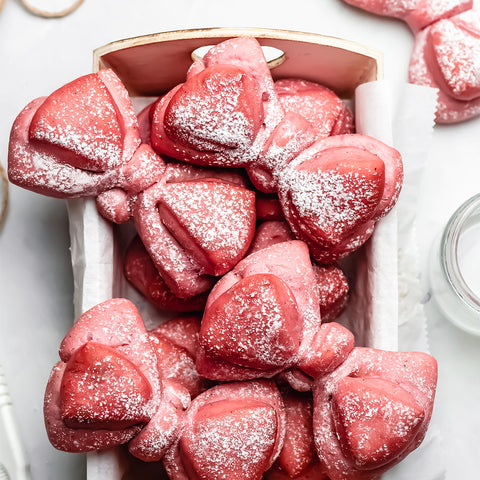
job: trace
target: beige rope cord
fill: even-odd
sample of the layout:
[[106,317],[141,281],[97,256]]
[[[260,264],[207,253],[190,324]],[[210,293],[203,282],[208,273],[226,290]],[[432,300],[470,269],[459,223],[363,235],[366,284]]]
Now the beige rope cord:
[[0,231],[2,230],[7,214],[9,197],[8,192],[8,179],[7,174],[2,164],[0,162]]
[[[84,0],[21,0],[21,2],[26,9],[35,15],[48,18],[56,18],[66,16],[74,11],[82,4]],[[1,2],[6,0],[0,0]]]

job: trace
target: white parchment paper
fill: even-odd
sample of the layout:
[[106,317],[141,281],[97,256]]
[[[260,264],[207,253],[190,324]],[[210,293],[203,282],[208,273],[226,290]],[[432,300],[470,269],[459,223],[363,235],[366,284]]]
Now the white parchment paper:
[[[430,145],[433,128],[437,94],[435,89],[409,84],[398,84],[381,81],[361,85],[356,91],[357,120],[361,131],[377,137],[392,145],[401,152],[404,165],[404,183],[400,197],[396,206],[398,262],[398,349],[404,351],[418,351],[429,352],[427,325],[426,318],[422,302],[422,292],[419,277],[419,263],[416,235],[416,207],[421,188],[425,163]],[[440,480],[445,478],[446,473],[441,435],[434,411],[427,435],[421,446],[398,465],[382,476],[383,480],[404,480],[412,478],[427,480]],[[390,133],[386,124],[381,124],[371,116],[363,117],[362,112],[369,107],[382,112],[381,118],[390,118]],[[373,337],[382,337],[381,332],[373,330]]]

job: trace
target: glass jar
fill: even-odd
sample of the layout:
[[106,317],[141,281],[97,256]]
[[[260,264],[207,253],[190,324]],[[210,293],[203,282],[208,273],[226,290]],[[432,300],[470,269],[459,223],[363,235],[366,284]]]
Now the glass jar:
[[449,320],[455,325],[471,334],[480,335],[480,194],[477,194],[461,205],[451,217],[432,251],[432,257],[430,263],[430,283],[433,298]]

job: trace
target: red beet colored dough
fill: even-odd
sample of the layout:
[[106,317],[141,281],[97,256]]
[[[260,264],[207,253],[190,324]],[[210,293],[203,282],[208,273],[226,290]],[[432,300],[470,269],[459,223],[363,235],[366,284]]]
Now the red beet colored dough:
[[432,412],[437,379],[437,365],[435,359],[427,354],[415,352],[391,352],[365,348],[355,348],[345,362],[329,375],[318,379],[314,386],[314,402],[313,425],[315,445],[325,472],[332,480],[377,480],[381,474],[399,462],[422,443]]
[[286,165],[306,148],[314,142],[318,134],[310,122],[304,117],[298,113],[292,112],[285,113],[272,130],[270,137],[265,142],[263,148],[259,156],[246,167],[247,172],[253,184],[259,191],[267,193],[273,193],[277,192],[278,186],[278,179]]
[[[301,343],[305,347],[319,327],[321,323],[318,300],[318,293],[315,287],[314,276],[307,247],[303,242],[292,241],[278,244],[261,250],[246,257],[230,272],[219,280],[209,296],[203,318],[199,336],[200,344],[202,348],[197,359],[197,370],[206,377],[218,380],[229,380],[255,378],[263,375],[259,372],[268,372],[272,375],[297,363]],[[241,330],[232,330],[236,321],[247,322],[250,317],[255,324],[249,336],[244,336]],[[274,352],[277,356],[278,364],[269,362],[269,356]],[[227,335],[231,351],[227,352],[225,343]],[[268,309],[262,309],[264,299],[268,301]],[[228,358],[223,358],[217,349],[221,349]],[[243,356],[243,361],[233,361],[235,356],[239,359]],[[255,292],[255,286],[261,287]],[[225,371],[219,369],[222,364]],[[284,355],[284,348],[288,354]]]
[[440,123],[453,123],[469,119],[480,114],[480,76],[477,68],[480,49],[480,14],[475,11],[468,11],[447,19],[439,21],[419,32],[416,36],[409,67],[409,80],[414,83],[439,88],[436,116],[436,121]]
[[353,113],[333,91],[322,85],[301,79],[282,79],[275,82],[275,91],[285,112],[299,113],[309,121],[316,131],[318,138],[339,134],[353,133],[354,129],[353,124]]
[[[204,61],[193,65],[188,73],[186,82],[161,99],[155,107],[152,129],[152,145],[159,151],[188,162],[208,165],[245,166],[254,186],[262,192],[279,194],[284,214],[297,238],[306,241],[311,248],[315,259],[323,263],[330,263],[356,249],[366,241],[372,233],[375,222],[390,210],[397,199],[403,177],[401,158],[397,151],[370,137],[345,134],[322,138],[333,133],[350,132],[347,110],[335,94],[322,86],[298,79],[283,79],[275,86],[258,43],[254,39],[240,38],[223,42],[210,50]],[[230,128],[238,122],[237,115],[241,118],[243,127],[238,142],[232,142]],[[255,121],[262,100],[264,108],[263,126],[254,135]],[[170,110],[184,113],[188,104],[187,118],[176,113],[174,121],[166,117]],[[197,115],[193,99],[205,106],[201,116]],[[247,83],[248,74],[261,86],[259,91],[253,88],[255,82]],[[328,125],[327,132],[319,129],[319,124]],[[234,89],[230,84],[234,77],[236,82]],[[206,94],[211,84],[211,96]]]
[[[296,359],[300,342],[300,326],[296,301],[292,291],[279,277],[269,274],[254,274],[243,278],[221,295],[206,310],[203,317],[200,334],[202,345],[207,356],[219,358],[243,367],[268,370],[280,367],[289,367]],[[231,321],[234,315],[236,321]]]
[[314,264],[313,266],[319,291],[320,299],[320,307],[322,322],[325,323],[333,321],[338,317],[345,307],[347,303],[349,295],[349,284],[346,276],[342,269],[335,265],[326,266],[322,266]]
[[[128,280],[155,305],[168,310],[183,311],[200,310],[204,305],[207,292],[215,281],[210,275],[220,275],[231,268],[243,257],[253,237],[255,222],[255,194],[246,187],[246,175],[234,169],[202,168],[176,162],[166,164],[161,180],[145,190],[132,204],[132,214],[142,243],[135,239],[127,250],[124,269]],[[102,195],[112,194],[112,190]]]
[[176,238],[184,247],[200,264],[203,272],[216,276],[221,276],[233,267],[244,255],[253,237],[255,222],[255,212],[254,193],[247,189],[214,179],[174,183],[166,185],[158,207],[163,222]]
[[[349,289],[349,283],[343,271],[336,265],[323,266],[313,263],[312,265],[315,275],[319,294],[321,318],[323,323],[334,321],[340,314],[346,305],[348,299]],[[292,240],[295,238],[285,221],[265,221],[258,226],[253,240],[248,253],[250,254],[274,244]]]
[[110,347],[94,342],[89,342],[77,349],[67,363],[62,379],[60,394],[62,418],[66,426],[70,428],[89,428],[93,429],[104,428],[116,430],[148,422],[149,416],[146,407],[152,395],[152,389],[148,381],[136,366],[127,357]]
[[[182,346],[182,342],[178,343],[162,333],[166,330],[160,327],[150,331],[150,338],[157,355],[158,367],[160,373],[163,379],[168,379],[176,382],[183,386],[189,393],[192,398],[196,396],[206,388],[206,382],[199,374],[195,366],[195,356]],[[198,341],[198,330],[195,336],[191,341]],[[168,322],[176,322],[177,319],[173,319]],[[179,316],[179,321],[184,320]]]
[[[164,127],[166,135],[173,141],[196,149],[200,151],[210,151],[214,152],[224,148],[241,148],[252,144],[261,126],[263,117],[262,93],[259,83],[252,77],[237,67],[226,65],[216,65],[206,68],[197,74],[189,77],[187,81],[178,89],[166,108],[164,115]],[[230,101],[235,98],[235,105]]]
[[[205,377],[216,380],[240,380],[270,376],[300,364],[310,373],[321,374],[334,367],[329,356],[335,352],[334,358],[340,363],[353,347],[353,335],[338,324],[321,328],[318,291],[306,243],[294,240],[273,245],[258,251],[245,258],[216,284],[208,298],[199,334],[200,350],[197,359],[197,370]],[[326,329],[340,329],[337,335],[325,335]],[[336,345],[331,345],[327,338]]]
[[[184,161],[204,166],[245,167],[254,186],[266,193],[279,192],[284,215],[296,236],[309,244],[315,259],[329,264],[361,246],[371,236],[376,221],[390,210],[397,197],[402,178],[400,155],[378,141],[355,135],[336,135],[352,131],[349,111],[333,92],[320,85],[298,79],[280,80],[275,86],[260,45],[254,38],[242,37],[221,42],[191,66],[185,81],[150,106],[140,115],[143,138],[151,130],[151,145],[159,152]],[[175,296],[187,299],[208,290],[213,283],[209,275],[220,276],[233,267],[244,255],[253,234],[250,226],[256,210],[250,208],[246,193],[220,192],[219,183],[207,185],[205,177],[181,181],[171,179],[165,163],[147,143],[140,146],[138,123],[124,87],[111,70],[103,70],[71,82],[46,98],[32,102],[18,117],[12,130],[9,158],[11,180],[37,192],[60,197],[97,196],[98,211],[111,222],[124,223],[133,215],[138,232],[159,273]],[[296,173],[310,178],[307,192]],[[306,208],[301,193],[305,191],[312,209]],[[335,141],[323,142],[325,134],[334,135]],[[329,132],[319,130],[321,123]]]
[[314,446],[312,424],[312,398],[311,393],[301,393],[290,390],[282,390],[282,397],[285,408],[286,420],[286,428],[283,446],[278,458],[270,469],[262,476],[266,480],[328,480],[327,476],[322,473],[320,464]]
[[283,470],[279,468],[275,465],[265,473],[263,479],[266,480],[329,480],[328,476],[323,473],[321,465],[318,459],[314,459],[310,466],[306,470],[296,477],[293,478],[290,476]]
[[379,15],[395,17],[404,20],[410,27],[414,33],[443,18],[447,18],[472,8],[473,4],[473,0],[451,0],[447,1],[429,0],[343,0],[349,4],[358,7]]
[[106,69],[94,74],[85,75],[65,85],[48,96],[33,101],[19,114],[12,128],[9,147],[8,165],[10,182],[48,196],[63,198],[97,195],[103,191],[122,184],[122,169],[131,159],[140,142],[136,117],[124,86],[111,70]]
[[[156,355],[137,309],[126,299],[112,299],[96,306],[81,315],[62,342],[59,353],[62,361],[54,367],[46,388],[44,407],[45,424],[50,441],[58,449],[73,452],[96,450],[126,442],[139,432],[141,425],[147,422],[156,411],[161,400],[161,390]],[[96,396],[85,395],[85,385],[90,385]],[[106,404],[111,408],[105,409]]]
[[136,365],[149,381],[155,393],[159,389],[158,380],[158,371],[156,365],[156,357],[151,345],[149,338],[141,317],[136,307],[127,299],[117,298],[100,303],[82,314],[66,335],[60,346],[59,354],[62,361],[67,362],[77,349],[90,341],[113,347],[126,356]]
[[243,166],[258,155],[282,111],[277,99],[273,92],[273,82],[261,47],[254,38],[242,37],[225,41],[214,47],[201,60],[194,63],[188,72],[186,82],[178,86],[161,98],[154,108],[151,130],[152,146],[161,153],[199,165]]
[[285,217],[296,237],[308,243],[313,258],[320,263],[328,264],[344,256],[362,244],[372,233],[375,222],[389,212],[396,202],[401,189],[403,178],[403,168],[400,154],[394,149],[371,137],[360,135],[338,135],[319,140],[306,149],[286,166],[279,178],[278,191],[279,197]]
[[192,358],[196,358],[199,349],[198,338],[201,322],[201,317],[194,315],[187,315],[176,317],[156,327],[155,331],[161,334],[175,344],[186,350]]
[[296,478],[306,471],[315,458],[316,454],[313,442],[312,419],[312,399],[310,394],[303,394],[292,391],[287,391],[281,394],[284,402],[286,417],[286,431],[282,449],[275,463],[292,478]]
[[149,302],[163,310],[180,312],[197,311],[203,310],[209,292],[203,293],[188,299],[182,299],[174,295],[160,275],[148,253],[138,236],[135,236],[127,249],[124,259],[124,272],[127,279]]
[[167,451],[176,440],[182,427],[184,419],[184,412],[190,403],[190,396],[188,390],[182,385],[175,380],[167,379],[163,379],[163,387],[161,401],[155,413],[150,420],[141,430],[129,443],[128,448],[130,453],[137,458],[146,462],[155,462],[161,460]]
[[267,195],[257,192],[256,197],[256,213],[257,221],[280,221],[284,219],[283,213],[279,202],[276,194]]
[[163,279],[174,294],[181,298],[190,298],[208,290],[213,285],[213,279],[207,275],[221,275],[233,267],[245,254],[253,237],[255,226],[255,199],[252,191],[228,182],[211,178],[180,182],[156,184],[140,194],[134,208],[133,214],[137,230],[151,258]]
[[270,221],[264,221],[257,226],[254,237],[250,246],[249,253],[253,253],[262,249],[278,243],[295,240],[295,237],[285,221],[276,221],[272,220]]
[[44,401],[44,419],[46,431],[50,442],[56,449],[68,452],[84,452],[101,450],[126,443],[139,433],[142,425],[136,425],[118,430],[112,430],[101,428],[93,430],[89,428],[70,428],[66,426],[62,418],[61,402],[60,393],[63,375],[66,365],[64,362],[58,362],[53,368],[49,377],[45,392]]
[[244,480],[256,480],[261,478],[263,473],[270,468],[280,452],[285,432],[285,414],[281,396],[274,383],[266,380],[232,383],[215,386],[195,398],[186,412],[186,419],[179,439],[166,454],[164,462],[169,477],[173,480],[181,480],[207,478],[240,478]]
[[392,16],[406,21],[416,36],[409,66],[409,82],[439,89],[436,114],[435,119],[437,123],[456,123],[478,116],[480,112],[480,87],[479,60],[480,17],[477,11],[472,10],[473,0],[451,0],[447,1],[425,0],[345,0],[347,3],[380,15]]
[[[60,348],[61,361],[54,367],[46,389],[44,408],[45,424],[50,441],[58,449],[73,452],[84,452],[103,449],[129,442],[129,452],[143,461],[158,461],[177,438],[185,410],[190,402],[190,394],[187,389],[195,386],[187,375],[188,362],[183,364],[183,372],[173,372],[158,368],[169,365],[166,358],[159,359],[158,343],[152,342],[151,333],[147,332],[135,306],[126,299],[112,299],[93,307],[81,316],[64,339]],[[170,363],[190,356],[181,346],[176,346],[166,338],[160,352],[170,357]],[[187,323],[183,322],[176,329],[188,332]],[[193,369],[193,358],[189,364]]]
[[157,366],[163,383],[162,400],[156,412],[148,423],[129,443],[129,451],[136,457],[147,462],[155,462],[161,460],[166,452],[177,439],[184,421],[184,411],[189,406],[191,398],[196,396],[207,388],[207,384],[204,378],[200,377],[195,367],[195,359],[198,348],[198,333],[200,326],[200,319],[194,315],[174,318],[149,331],[149,336],[157,357]]

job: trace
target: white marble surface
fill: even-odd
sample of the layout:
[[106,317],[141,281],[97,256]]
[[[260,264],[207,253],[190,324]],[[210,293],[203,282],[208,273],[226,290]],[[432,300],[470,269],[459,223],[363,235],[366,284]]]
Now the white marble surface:
[[[346,38],[383,50],[385,57],[385,78],[406,80],[408,63],[413,37],[403,22],[374,16],[348,6],[339,0],[245,0],[241,2],[222,0],[178,0],[171,2],[152,0],[86,0],[77,12],[66,18],[52,20],[35,17],[27,13],[16,0],[8,0],[0,16],[0,160],[5,166],[10,128],[16,115],[30,99],[47,94],[62,84],[92,70],[92,49],[114,40],[159,31],[212,26],[245,26],[279,28],[312,32]],[[44,432],[42,412],[43,392],[50,369],[57,360],[58,346],[73,319],[72,292],[73,287],[69,253],[68,223],[64,201],[46,198],[12,186],[10,193],[10,207],[8,219],[0,236],[0,360],[4,366],[22,436],[35,480],[80,479],[86,477],[82,456],[57,452],[50,445]],[[448,480],[476,478],[478,446],[480,442],[480,380],[478,370],[480,362],[480,338],[469,336],[447,322],[431,302],[427,301],[426,308],[429,320],[431,351],[439,360],[440,374],[436,407],[445,440],[445,461],[449,470]],[[480,191],[480,118],[458,125],[435,127],[421,194],[418,200],[418,236],[423,274],[431,243],[450,215],[467,198]],[[428,299],[428,284],[423,276],[425,295]]]

